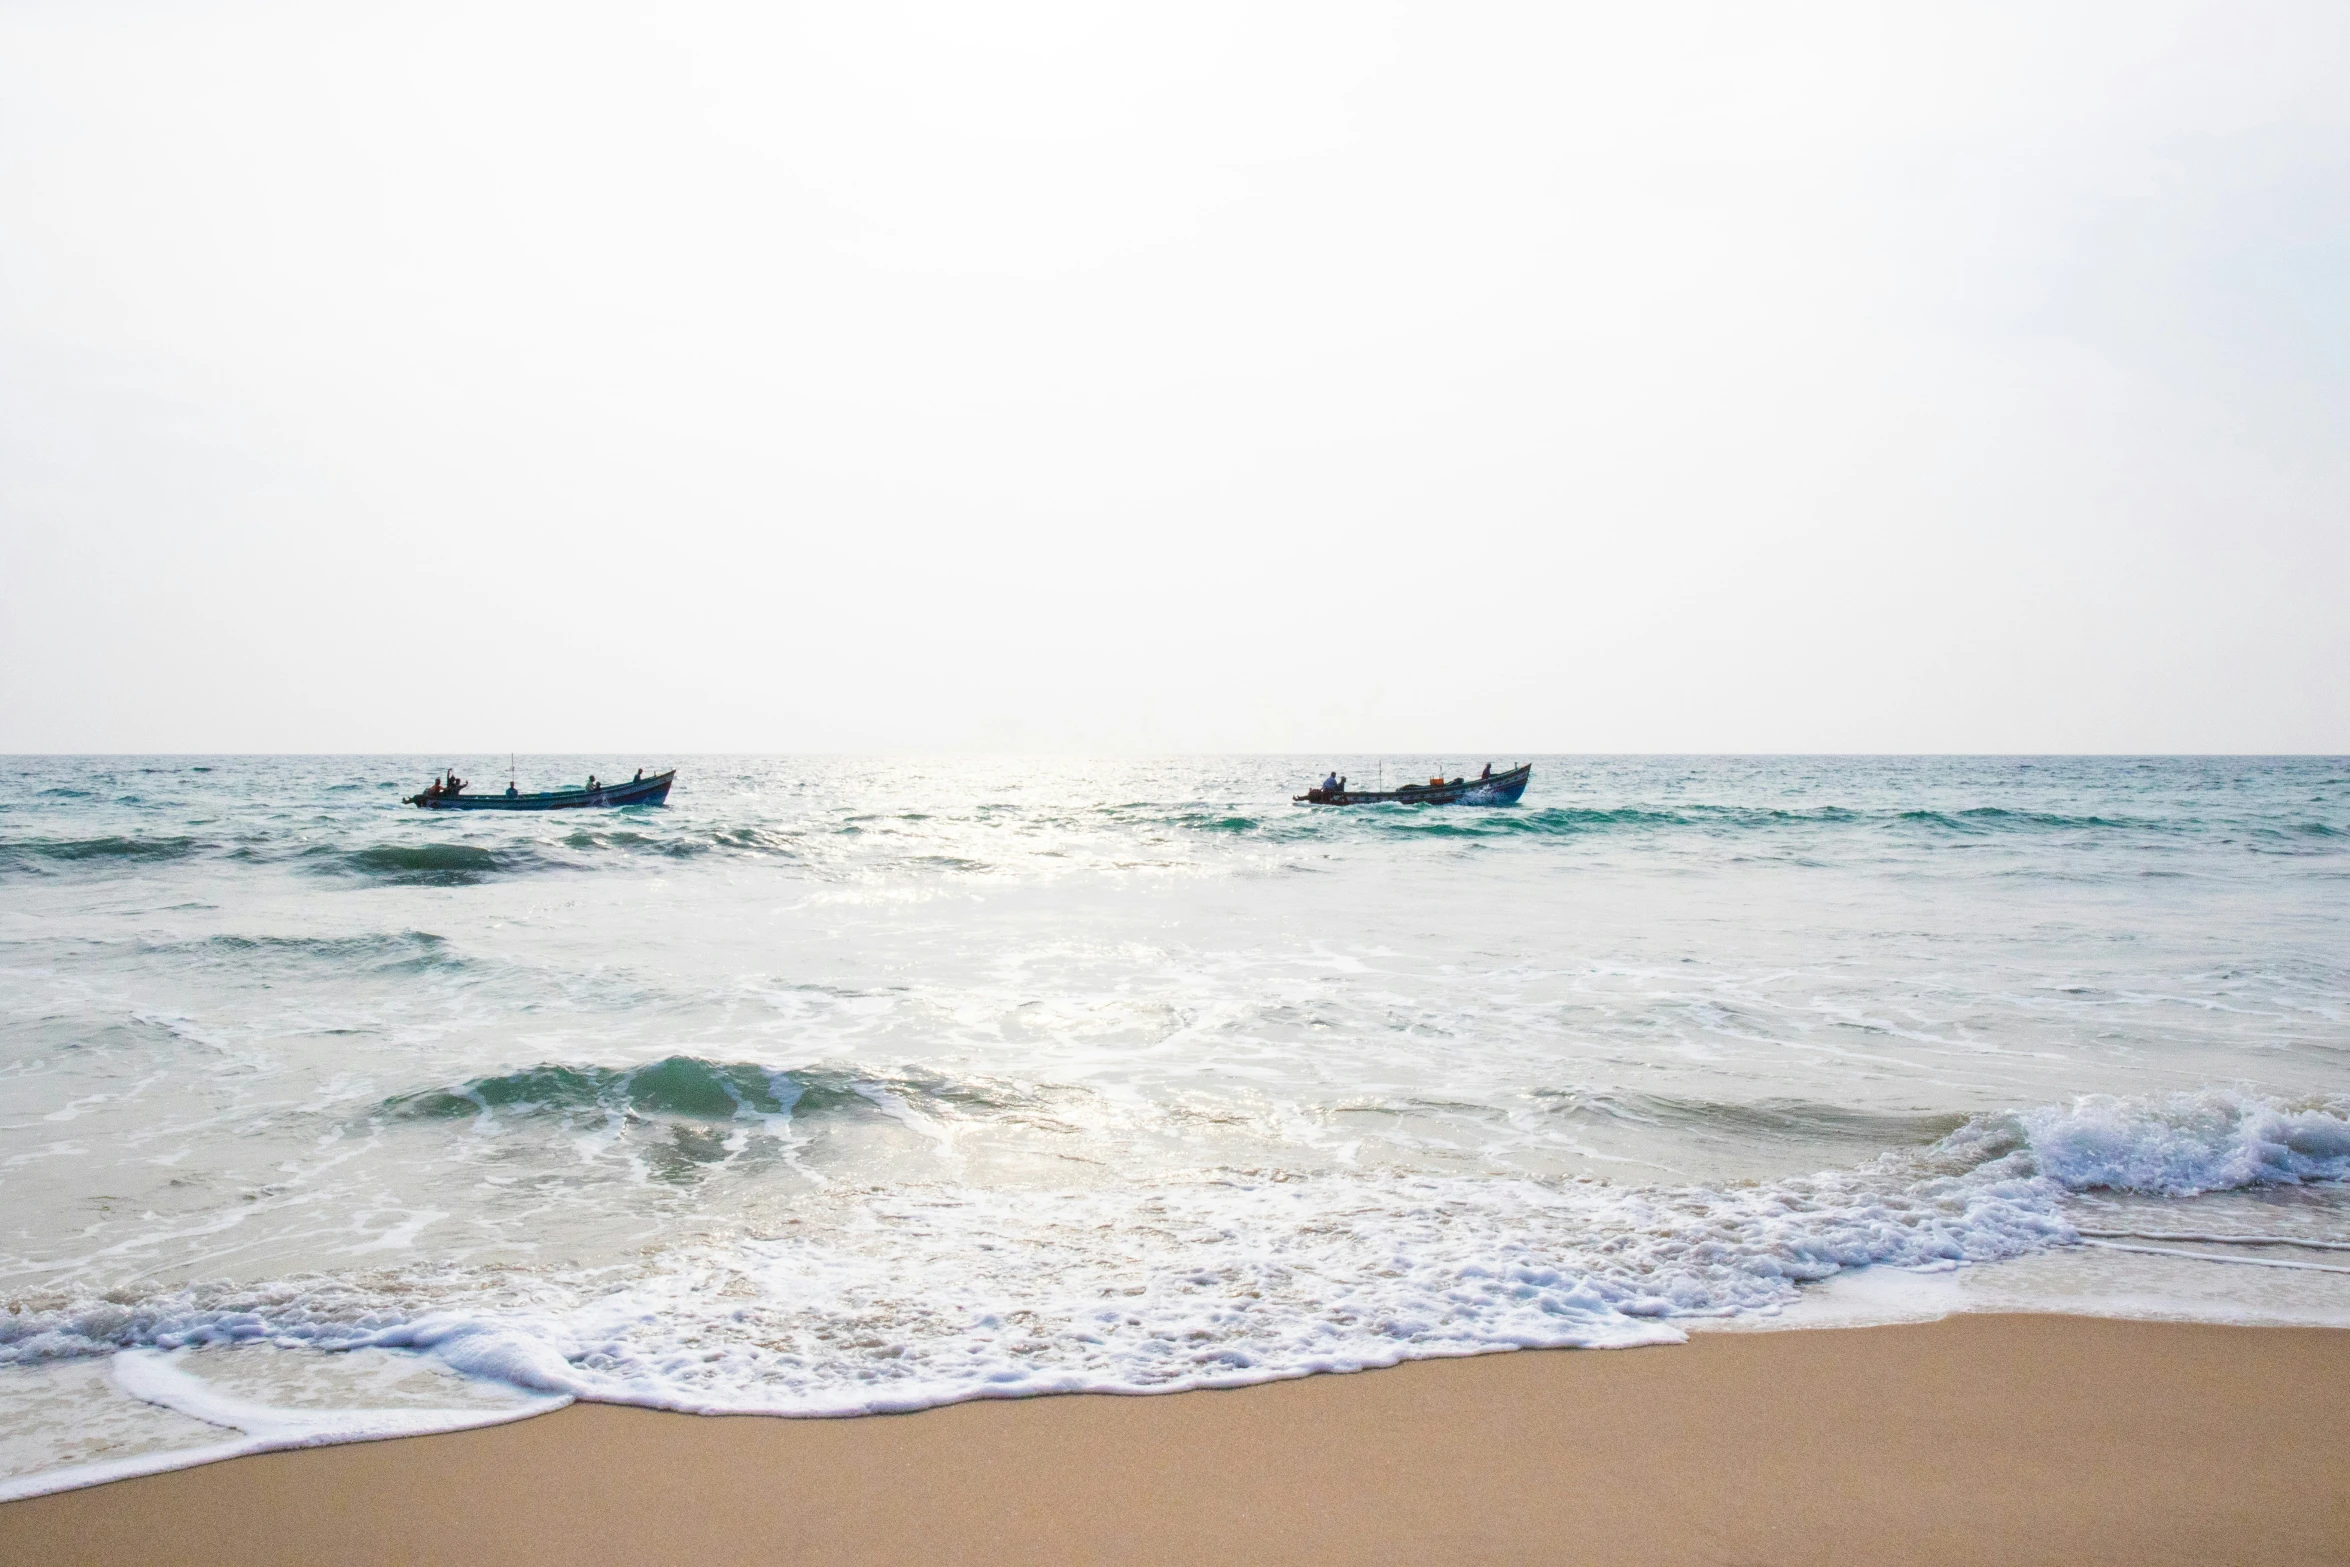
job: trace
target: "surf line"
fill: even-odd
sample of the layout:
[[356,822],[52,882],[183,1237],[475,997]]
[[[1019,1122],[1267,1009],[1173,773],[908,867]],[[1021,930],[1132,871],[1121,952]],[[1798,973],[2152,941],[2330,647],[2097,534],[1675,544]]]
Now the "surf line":
[[2274,1245],[2326,1251],[2350,1251],[2350,1241],[2332,1241],[2310,1238],[2241,1234],[2075,1228],[2075,1233],[2084,1237],[2149,1240],[2206,1244]]
[[2243,1256],[2222,1256],[2194,1252],[2176,1251],[2158,1247],[2129,1245],[2099,1239],[2084,1239],[2078,1244],[2127,1253],[2197,1260],[2213,1263],[2255,1266],[2300,1271],[2317,1271],[2331,1274],[2350,1275],[2350,1267]]
[[314,1410],[263,1405],[217,1392],[179,1364],[186,1353],[137,1348],[118,1352],[110,1358],[109,1378],[123,1394],[235,1434],[222,1442],[154,1451],[0,1479],[0,1503],[266,1452],[455,1431],[514,1422],[564,1407],[573,1401],[570,1394],[543,1395],[502,1406],[462,1408],[412,1407]]

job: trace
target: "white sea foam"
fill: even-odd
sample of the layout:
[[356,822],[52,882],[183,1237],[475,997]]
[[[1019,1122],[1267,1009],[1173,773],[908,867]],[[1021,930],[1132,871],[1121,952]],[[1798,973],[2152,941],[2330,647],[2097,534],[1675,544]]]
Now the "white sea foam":
[[[0,1335],[0,1360],[28,1360],[126,1345],[172,1348],[260,1339],[332,1349],[371,1345],[429,1353],[456,1370],[540,1393],[690,1410],[839,1415],[1059,1391],[1149,1392],[1232,1384],[1518,1347],[1607,1347],[1677,1341],[1689,1323],[1778,1311],[1803,1283],[1868,1266],[1919,1268],[1997,1261],[2076,1241],[2062,1204],[2079,1189],[2167,1192],[2339,1178],[2350,1171],[2350,1105],[2212,1094],[2119,1100],[1979,1119],[1932,1146],[1798,1179],[1720,1187],[1617,1186],[1599,1182],[1341,1172],[1296,1178],[1228,1171],[1130,1188],[1023,1191],[948,1186],[839,1197],[828,1222],[777,1235],[680,1244],[636,1268],[415,1276],[396,1294],[293,1286],[223,1299],[195,1290],[13,1318]],[[355,1427],[338,1414],[257,1427],[247,1411],[171,1390],[160,1359],[125,1361],[146,1397],[278,1443]]]
[[572,1400],[561,1395],[511,1400],[495,1407],[451,1408],[307,1409],[283,1407],[235,1397],[189,1373],[181,1356],[152,1349],[127,1349],[114,1355],[109,1367],[114,1385],[128,1396],[221,1429],[224,1437],[216,1443],[137,1454],[0,1480],[0,1502],[263,1452],[434,1433],[507,1423],[560,1408]]
[[2260,1184],[2285,1184],[2350,1177],[2350,1127],[2340,1099],[2289,1105],[2242,1093],[2173,1094],[2154,1101],[2100,1095],[2083,1097],[2068,1108],[2043,1108],[2021,1117],[2046,1174],[2075,1190],[2098,1188],[2181,1197]]
[[1287,803],[1303,766],[1273,759],[1027,766],[710,759],[688,765],[668,809],[605,820],[448,820],[389,808],[416,766],[308,758],[186,765],[26,762],[0,841],[0,1367],[6,1464],[205,1440],[185,1417],[117,1396],[114,1425],[70,1429],[79,1358],[189,1348],[181,1370],[252,1405],[373,1408],[392,1395],[338,1371],[296,1389],[254,1379],[266,1364],[453,1366],[538,1395],[827,1414],[1068,1387],[1162,1390],[1532,1344],[1629,1344],[1784,1314],[1805,1282],[1917,1309],[1995,1276],[2041,1276],[2082,1309],[2167,1298],[2246,1318],[2331,1319],[2342,1275],[2075,1248],[2069,1226],[2350,1238],[2345,1162],[2342,1080],[2350,973],[2338,935],[2350,781],[2337,762],[1546,760],[1520,811],[1319,813]]

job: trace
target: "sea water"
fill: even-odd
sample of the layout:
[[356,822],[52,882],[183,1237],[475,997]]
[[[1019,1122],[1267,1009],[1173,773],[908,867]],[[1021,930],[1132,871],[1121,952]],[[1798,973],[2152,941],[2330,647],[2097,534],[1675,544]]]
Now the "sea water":
[[[1694,1327],[1879,1320],[1994,1308],[2350,1324],[2350,764],[2338,759],[1911,759],[1541,758],[1517,808],[1293,805],[1327,768],[1391,786],[1518,756],[936,761],[643,756],[522,759],[524,790],[677,765],[667,807],[525,815],[423,812],[399,804],[448,758],[13,758],[0,797],[0,1466],[9,1495],[232,1452],[511,1418],[579,1397],[679,1409],[833,1415],[1063,1390],[1172,1391],[1523,1346],[1676,1342]],[[496,762],[457,759],[481,790],[505,786]]]

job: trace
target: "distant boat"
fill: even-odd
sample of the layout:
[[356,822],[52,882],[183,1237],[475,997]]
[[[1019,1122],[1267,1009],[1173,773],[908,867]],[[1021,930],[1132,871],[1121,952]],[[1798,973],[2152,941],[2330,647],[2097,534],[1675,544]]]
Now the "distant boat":
[[1374,803],[1509,805],[1518,803],[1530,777],[1531,763],[1510,770],[1478,778],[1431,779],[1426,785],[1405,785],[1391,791],[1328,790],[1318,787],[1293,798],[1293,802],[1320,805],[1348,805]]
[[537,811],[577,808],[664,804],[675,775],[675,769],[658,774],[615,783],[593,782],[592,787],[532,793],[519,793],[511,782],[505,792],[476,794],[466,792],[462,779],[454,790],[438,779],[426,790],[402,801],[427,809]]

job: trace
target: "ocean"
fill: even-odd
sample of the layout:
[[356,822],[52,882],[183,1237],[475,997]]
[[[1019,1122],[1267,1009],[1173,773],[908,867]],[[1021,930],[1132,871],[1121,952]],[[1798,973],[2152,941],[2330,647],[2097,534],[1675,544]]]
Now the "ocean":
[[2009,1310],[2350,1325],[2350,764],[2345,759],[1541,757],[1517,808],[1292,805],[1328,769],[1392,785],[1522,756],[941,760],[637,756],[521,758],[524,790],[677,766],[666,808],[528,815],[427,813],[397,803],[444,764],[502,790],[505,758],[10,758],[0,772],[0,1495],[19,1495],[264,1448],[516,1419],[576,1398],[686,1410],[839,1415],[1060,1391],[1192,1389],[1521,1347],[1654,1345],[1694,1333]]

